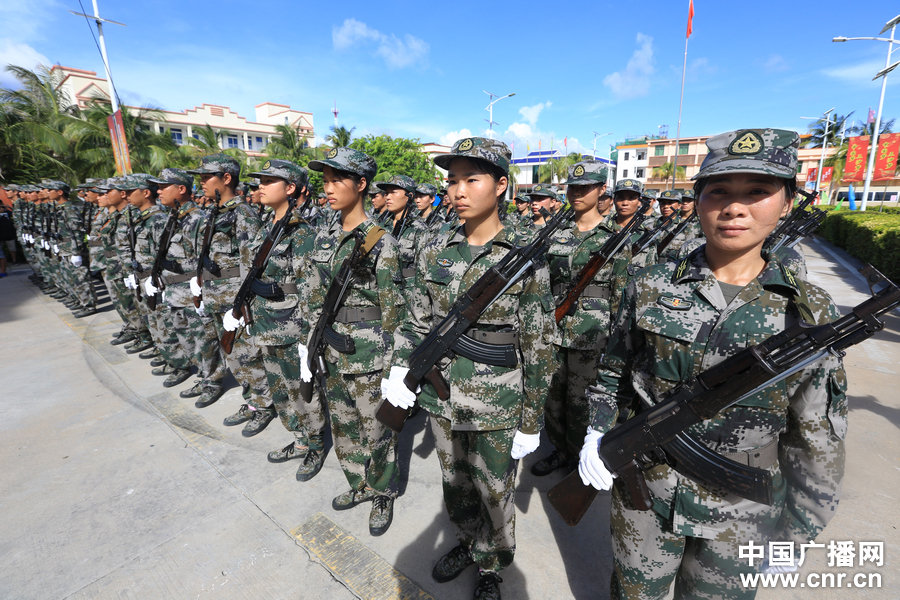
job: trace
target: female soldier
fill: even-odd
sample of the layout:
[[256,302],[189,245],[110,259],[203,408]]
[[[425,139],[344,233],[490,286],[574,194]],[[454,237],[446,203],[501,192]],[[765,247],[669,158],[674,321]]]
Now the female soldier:
[[730,460],[770,471],[774,501],[771,506],[710,489],[664,464],[644,471],[653,504],[649,511],[633,510],[620,484],[614,482],[597,453],[599,441],[621,415],[655,404],[672,388],[732,355],[803,320],[822,324],[839,316],[826,291],[798,279],[776,259],[760,253],[766,238],[790,207],[796,188],[798,135],[790,130],[752,129],[717,135],[707,141],[709,151],[695,180],[696,205],[707,243],[679,262],[660,263],[639,273],[627,286],[595,387],[588,390],[594,418],[582,451],[579,469],[583,480],[602,490],[613,486],[611,520],[615,566],[611,585],[613,598],[666,598],[673,580],[675,598],[752,598],[756,591],[742,586],[738,574],[751,571],[752,562],[740,557],[739,544],[775,542],[802,544],[812,541],[834,513],[843,467],[843,440],[846,430],[846,380],[840,360],[831,355],[688,429],[690,436]]
[[[262,170],[249,174],[259,178],[260,204],[271,214],[272,224],[261,229],[253,244],[258,252],[277,224],[284,220],[280,237],[274,240],[260,278],[254,285],[256,292],[251,308],[254,322],[251,327],[254,343],[261,348],[266,377],[273,404],[284,427],[294,435],[295,440],[283,448],[268,453],[268,461],[277,463],[299,457],[300,463],[296,475],[297,481],[307,481],[318,473],[324,461],[324,440],[325,418],[321,397],[315,393],[312,403],[300,402],[301,365],[297,358],[297,346],[308,332],[308,326],[299,309],[298,281],[306,278],[299,258],[311,250],[315,231],[297,216],[307,197],[308,174],[306,170],[287,160],[272,159],[264,163]],[[288,212],[292,199],[296,202],[293,212]],[[226,313],[224,319],[234,319],[233,315]],[[240,326],[244,325],[242,315],[238,320]],[[252,265],[244,264],[246,270]]]
[[[643,186],[638,180],[625,179],[616,182],[613,199],[615,211],[608,216],[604,222],[604,227],[613,232],[618,232],[634,218],[641,205]],[[634,256],[628,267],[628,274],[632,275],[645,266],[656,263],[657,255],[655,247],[652,245],[645,250]],[[652,217],[648,217],[632,234],[632,242],[636,241],[644,233],[652,228]]]
[[[543,476],[563,467],[575,466],[590,418],[585,390],[595,380],[600,356],[605,349],[611,315],[618,307],[617,300],[626,282],[625,268],[630,259],[630,246],[626,246],[595,275],[578,300],[573,314],[564,316],[559,323],[561,337],[557,347],[558,367],[548,392],[545,412],[547,435],[554,449],[550,455],[536,462],[531,469],[533,474]],[[571,166],[567,186],[567,194],[575,213],[573,223],[553,234],[547,257],[553,294],[557,305],[561,303],[583,267],[613,234],[603,223],[604,219],[597,210],[599,198],[606,188],[606,168],[598,161],[584,161]]]
[[398,243],[401,266],[401,275],[404,281],[410,279],[414,272],[414,263],[420,238],[426,230],[424,222],[414,216],[412,212],[415,207],[413,203],[415,195],[416,185],[413,179],[404,175],[393,175],[389,181],[376,183],[377,187],[383,191],[386,201],[386,208],[393,216],[391,230]]
[[[489,344],[511,344],[518,347],[519,364],[512,367],[490,365],[457,355],[442,365],[442,374],[451,388],[449,401],[438,401],[429,385],[420,397],[421,406],[428,411],[442,472],[445,506],[457,530],[459,545],[438,560],[431,575],[441,583],[457,577],[466,567],[476,562],[481,572],[475,598],[499,598],[499,572],[512,562],[515,550],[513,490],[518,460],[538,447],[544,394],[553,370],[551,345],[554,336],[548,270],[540,265],[533,275],[514,284],[490,307],[467,334]],[[397,334],[389,379],[385,383],[385,398],[395,406],[408,409],[416,399],[403,382],[410,353],[435,324],[440,322],[456,299],[514,247],[523,243],[523,236],[502,225],[496,208],[507,188],[510,151],[504,143],[479,137],[457,140],[449,154],[437,157],[435,163],[448,171],[448,191],[464,225],[433,235],[417,256],[415,277],[407,295],[411,315]]]
[[[311,251],[305,255],[307,266],[302,268],[307,274],[308,292],[300,296],[310,323],[316,323],[323,308],[324,297],[338,271],[351,254],[359,236],[363,238],[361,259],[352,273],[348,290],[331,327],[333,332],[328,341],[339,339],[343,343],[326,346],[323,357],[327,366],[327,398],[336,453],[351,489],[333,498],[332,507],[336,510],[346,510],[368,500],[373,500],[369,521],[370,534],[382,535],[392,523],[394,497],[398,494],[398,470],[396,458],[397,435],[374,417],[381,398],[380,384],[385,357],[390,357],[393,345],[393,333],[400,323],[403,300],[394,279],[400,269],[397,242],[365,214],[364,201],[368,186],[378,169],[375,161],[364,153],[348,148],[334,148],[321,160],[310,161],[308,168],[322,172],[327,203],[340,216],[329,227],[318,229]],[[315,350],[300,346],[301,362],[307,363],[308,352]],[[306,369],[301,375],[305,381],[311,380],[311,373]]]

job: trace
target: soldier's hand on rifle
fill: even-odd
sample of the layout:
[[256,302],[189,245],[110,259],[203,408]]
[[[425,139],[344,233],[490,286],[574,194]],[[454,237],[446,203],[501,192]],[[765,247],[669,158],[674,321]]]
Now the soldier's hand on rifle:
[[578,469],[580,477],[585,485],[590,485],[601,491],[608,490],[612,487],[614,475],[610,473],[600,457],[598,450],[603,434],[589,427],[587,431],[582,449],[579,454],[579,464]]
[[203,301],[201,299],[199,307],[195,307],[195,310],[200,317],[206,317],[207,315],[205,311],[205,306]]
[[202,296],[202,288],[198,281],[196,275],[190,279],[190,288],[193,295],[198,297]]
[[55,242],[52,247],[53,249],[54,254],[59,254],[59,248],[57,244]]
[[73,266],[78,267],[82,266],[83,262],[82,257],[79,255],[73,255],[70,257],[70,261]]
[[387,380],[382,385],[383,392],[385,397],[393,406],[403,409],[410,409],[415,403],[416,393],[408,389],[403,380],[409,372],[409,367],[392,366]]
[[517,430],[514,436],[510,454],[513,459],[518,460],[533,452],[539,447],[540,441],[540,433],[528,434],[521,431]]
[[125,287],[129,289],[137,289],[137,283],[134,274],[131,274],[126,277],[123,280]]
[[143,285],[144,289],[149,296],[154,296],[160,292],[161,290],[155,287],[152,282],[152,278],[150,276],[144,280]]
[[300,380],[305,383],[311,382],[313,375],[309,368],[308,353],[308,347],[302,343],[298,343],[298,354],[300,362]]
[[758,568],[759,573],[767,574],[793,573],[798,571],[798,567],[794,560],[794,553],[790,552],[786,557],[777,559],[773,561],[770,552],[772,548],[768,543],[763,546],[763,559]]
[[227,331],[235,331],[245,326],[246,324],[243,316],[237,319],[233,315],[233,311],[230,309],[224,313],[222,318],[223,324],[223,328]]

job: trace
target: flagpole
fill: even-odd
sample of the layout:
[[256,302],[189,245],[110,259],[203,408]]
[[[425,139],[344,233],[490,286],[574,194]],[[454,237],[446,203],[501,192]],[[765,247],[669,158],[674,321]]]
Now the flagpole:
[[679,107],[679,114],[676,133],[675,155],[674,156],[673,166],[672,185],[670,189],[674,190],[677,173],[677,166],[679,149],[680,135],[680,129],[682,117],[683,100],[684,92],[687,54],[689,37],[692,30],[693,4],[691,0],[689,0],[689,14],[684,53],[680,100]]

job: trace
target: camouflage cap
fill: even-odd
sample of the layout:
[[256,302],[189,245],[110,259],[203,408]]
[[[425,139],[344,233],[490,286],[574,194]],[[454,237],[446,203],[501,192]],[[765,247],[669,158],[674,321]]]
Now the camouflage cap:
[[426,195],[433,196],[437,194],[437,190],[436,186],[426,183],[417,185],[415,192],[420,195]]
[[121,178],[118,189],[128,191],[139,189],[155,189],[156,185],[151,182],[152,177],[150,174],[142,173],[136,173],[127,175]]
[[537,197],[548,197],[554,199],[558,199],[558,194],[549,185],[545,184],[536,184],[532,189],[529,195],[532,201]]
[[20,191],[20,186],[16,184],[12,183],[8,184],[5,184],[1,186],[0,187],[1,187],[6,190],[16,192]]
[[275,177],[296,185],[298,189],[304,187],[308,184],[308,173],[306,169],[288,160],[276,159],[266,160],[261,170],[250,173],[249,175],[255,177]]
[[629,179],[625,178],[616,182],[614,189],[614,194],[623,191],[633,191],[639,194],[643,193],[643,185],[640,181],[633,179]]
[[700,179],[723,173],[760,173],[781,178],[794,179],[797,174],[797,156],[799,144],[799,135],[794,131],[778,129],[743,129],[713,136],[706,141],[708,153],[704,159],[699,171],[692,179]]
[[388,181],[376,182],[376,186],[387,192],[394,187],[398,187],[410,193],[415,193],[416,189],[416,183],[412,178],[404,175],[393,175]]
[[652,199],[657,199],[659,195],[659,191],[654,189],[647,189],[642,192],[642,197]]
[[526,203],[531,201],[530,196],[526,194],[520,194],[514,197],[514,202],[526,202]]
[[367,192],[369,195],[374,196],[378,194],[383,194],[384,192],[373,182],[374,183],[370,183],[369,188],[368,186]]
[[328,151],[324,159],[311,161],[307,164],[309,169],[317,171],[323,171],[326,165],[340,171],[349,172],[364,177],[371,183],[378,169],[376,161],[365,153],[358,150],[346,147],[336,147]]
[[43,179],[39,186],[41,189],[56,190],[69,190],[69,185],[62,181],[58,180]]
[[119,180],[122,178],[116,177],[111,177],[103,180],[94,187],[99,190],[105,192],[113,189],[118,190],[123,189],[119,187]]
[[659,202],[670,202],[681,203],[682,199],[682,192],[679,190],[665,190],[660,194],[658,198]]
[[104,181],[103,179],[95,178],[86,178],[85,181],[77,185],[75,189],[79,189],[88,190],[95,189],[98,185]]
[[245,182],[245,186],[250,189],[255,190],[259,188],[260,182],[259,178],[255,177],[252,177]]
[[159,186],[178,185],[183,185],[190,190],[193,186],[194,178],[187,171],[177,168],[166,168],[161,171],[157,177],[150,177],[149,181]]
[[682,193],[682,202],[684,202],[693,201],[695,197],[694,192],[691,188],[690,190],[683,190]]
[[607,182],[607,169],[605,164],[599,161],[581,161],[569,168],[568,173],[567,185],[590,185]]
[[500,169],[503,173],[508,175],[511,156],[511,152],[509,148],[504,142],[482,137],[471,137],[461,139],[455,142],[451,149],[450,153],[437,156],[433,159],[435,164],[444,169],[448,169],[452,160],[457,157],[481,160],[488,163]]
[[234,179],[240,176],[240,163],[234,158],[223,153],[209,155],[201,158],[201,166],[195,169],[187,170],[187,173],[195,175],[212,174],[231,174]]

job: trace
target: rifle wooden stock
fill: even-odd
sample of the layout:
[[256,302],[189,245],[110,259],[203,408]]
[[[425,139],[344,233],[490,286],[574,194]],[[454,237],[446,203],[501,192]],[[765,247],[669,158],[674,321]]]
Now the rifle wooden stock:
[[[211,244],[215,231],[215,222],[217,218],[221,196],[220,190],[216,190],[215,195],[215,201],[205,224],[204,237],[197,263],[195,276],[198,285],[202,287],[203,279],[202,273],[204,261],[208,256]],[[193,303],[196,308],[200,308],[202,300],[202,293],[198,296],[193,296]]]

